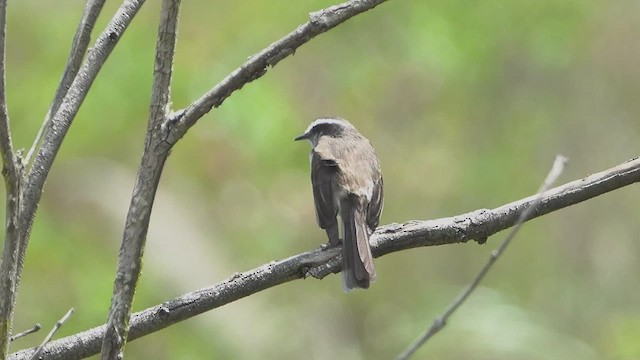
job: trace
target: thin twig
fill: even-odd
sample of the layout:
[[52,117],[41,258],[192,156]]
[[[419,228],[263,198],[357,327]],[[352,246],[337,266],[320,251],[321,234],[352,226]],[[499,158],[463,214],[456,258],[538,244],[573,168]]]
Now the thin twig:
[[444,313],[435,320],[427,331],[423,334],[397,357],[397,360],[405,360],[410,358],[422,345],[443,328],[445,327],[448,320],[453,314],[465,301],[477,287],[488,272],[513,239],[523,224],[543,200],[543,193],[549,189],[552,184],[561,174],[567,161],[566,157],[559,155],[556,158],[552,167],[539,190],[534,200],[519,216],[516,222],[506,237],[496,250],[492,252],[488,260],[468,286],[457,296]]
[[97,75],[102,68],[111,52],[138,11],[144,3],[144,0],[125,0],[102,33],[98,37],[87,57],[86,57],[60,105],[59,109],[53,116],[51,122],[57,131],[45,132],[44,144],[40,148],[34,160],[34,164],[29,172],[27,187],[25,191],[25,198],[29,200],[24,205],[23,221],[28,222],[33,218],[40,198],[44,183],[66,133],[69,128]]
[[[235,274],[230,278],[213,286],[189,293],[131,315],[129,342],[205,312],[284,283],[309,276],[320,278],[340,270],[341,262],[338,247],[324,250],[319,249],[295,255],[283,260],[266,264],[249,271]],[[377,229],[371,240],[373,256],[378,257],[391,253],[418,247],[460,243],[474,240],[482,242],[489,236],[513,226],[521,215],[535,200],[535,196],[518,200],[491,210],[483,209],[453,217],[426,221],[412,221],[402,224],[390,224]],[[527,219],[532,219],[587,200],[634,183],[640,182],[640,157],[602,172],[559,186],[544,193],[540,203]],[[45,347],[44,353],[48,360],[58,360],[84,358],[99,353],[106,326],[102,325],[71,336],[54,341]],[[28,359],[33,349],[13,353],[10,359],[17,360]]]
[[10,130],[8,113],[7,109],[6,98],[5,48],[6,22],[6,13],[7,1],[3,0],[0,3],[0,152],[2,153],[3,167],[3,172],[7,174],[5,176],[15,175],[15,162]]
[[164,140],[163,125],[170,113],[171,83],[180,5],[180,0],[163,0],[159,23],[150,109],[144,150],[128,212],[119,255],[111,306],[107,326],[102,345],[101,359],[121,359],[127,339],[131,309],[142,266],[142,261],[151,212],[159,180],[170,148]]
[[83,59],[90,42],[91,32],[106,0],[87,0],[83,12],[81,20],[78,26],[72,43],[72,47],[60,82],[53,100],[33,143],[24,160],[25,166],[28,166],[32,156],[40,142],[45,131],[50,124],[51,119],[57,112],[68,90],[79,71]]
[[240,89],[245,85],[265,75],[268,70],[289,56],[293,55],[298,48],[317,36],[332,29],[353,17],[374,8],[388,0],[351,0],[309,14],[310,20],[285,36],[252,56],[244,63],[236,69],[201,97],[192,103],[185,109],[178,111],[181,115],[167,138],[168,143],[175,144],[186,132],[199,119],[213,108],[219,106],[235,91]]
[[26,155],[23,161],[24,167],[28,167],[29,164],[34,153],[41,141],[44,134],[45,130],[49,125],[51,118],[51,110],[49,110],[45,116],[41,125],[37,133],[33,143]]
[[33,326],[33,327],[29,329],[17,334],[10,337],[10,341],[12,342],[18,339],[37,332],[42,328],[41,324],[37,323]]
[[30,360],[38,359],[44,347],[50,342],[52,338],[55,334],[61,327],[70,317],[74,313],[74,308],[71,308],[61,319],[57,321],[53,328],[38,347],[31,357]]

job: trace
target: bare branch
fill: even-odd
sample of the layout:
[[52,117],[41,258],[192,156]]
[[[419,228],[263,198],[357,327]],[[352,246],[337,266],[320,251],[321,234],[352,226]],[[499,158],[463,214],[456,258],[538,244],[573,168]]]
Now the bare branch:
[[317,36],[339,25],[353,17],[377,6],[387,0],[351,0],[310,14],[310,20],[300,26],[295,30],[248,59],[247,61],[221,81],[200,98],[186,108],[176,124],[167,141],[172,144],[178,141],[195,122],[214,107],[218,107],[235,91],[240,89],[245,85],[263,76],[267,71],[269,67],[273,67],[283,59],[293,54],[301,46]]
[[101,359],[122,359],[124,345],[127,340],[131,310],[137,283],[141,270],[143,253],[151,212],[158,184],[170,147],[163,139],[163,125],[170,112],[170,103],[172,70],[176,41],[180,0],[163,0],[160,18],[156,51],[152,92],[145,148],[139,169],[128,213],[120,251],[112,301],[107,325],[102,344]]
[[[50,131],[45,132],[45,139],[26,178],[23,175],[22,161],[9,152],[2,152],[9,177],[7,183],[7,191],[6,232],[2,263],[0,267],[0,289],[2,293],[0,300],[0,358],[6,357],[17,290],[20,280],[31,228],[40,199],[46,178],[66,133],[104,62],[143,3],[143,0],[125,0],[112,19],[105,30],[98,38],[92,50],[78,71],[68,69],[67,76],[71,77],[71,73],[77,72],[73,81],[62,101],[54,98],[54,103],[60,103],[60,107],[51,120]],[[8,122],[6,115],[6,106],[0,106],[5,118],[0,120],[0,150],[11,150]],[[6,17],[6,0],[0,1],[2,24],[2,50],[4,50],[4,25]],[[86,16],[90,21],[97,13],[94,7]],[[82,50],[82,38],[78,43],[78,53]],[[1,93],[4,100],[4,73]],[[2,51],[2,66],[4,69],[4,51]],[[79,60],[69,59],[72,63]],[[99,6],[97,1],[93,6]],[[79,36],[84,38],[88,34]]]
[[[7,192],[6,217],[7,226],[6,228],[4,246],[2,260],[0,264],[0,359],[5,359],[9,351],[10,335],[12,330],[13,314],[17,289],[17,269],[19,261],[20,239],[20,234],[19,230],[16,226],[18,214],[19,199],[19,195]],[[18,187],[15,191],[19,191]]]
[[2,0],[0,3],[0,150],[3,162],[3,174],[5,178],[10,177],[15,177],[16,173],[16,166],[12,144],[7,107],[6,100],[6,88],[5,53],[6,15],[7,0]]
[[354,0],[311,14],[311,21],[254,57],[230,75],[202,98],[185,110],[179,111],[180,116],[168,113],[170,86],[179,1],[164,0],[158,39],[151,109],[145,148],[137,177],[124,231],[109,319],[101,350],[103,359],[114,359],[121,355],[122,348],[127,338],[128,321],[134,294],[141,267],[143,250],[155,193],[166,158],[170,149],[196,120],[214,107],[219,105],[234,91],[265,73],[267,66],[273,66],[311,38],[334,27],[352,17],[376,6],[385,0]]
[[10,337],[10,341],[12,342],[26,336],[37,332],[42,328],[41,324],[37,323],[33,326],[33,327],[29,329],[17,334]]
[[[0,342],[8,338],[8,332],[3,332],[5,327],[10,329],[11,321],[10,317],[15,303],[15,292],[20,280],[30,231],[40,199],[46,178],[65,135],[98,73],[110,53],[144,1],[140,0],[126,0],[118,10],[105,30],[98,38],[92,50],[84,61],[60,106],[59,110],[51,120],[50,131],[46,132],[44,141],[38,152],[33,165],[28,174],[24,188],[17,191],[22,195],[12,199],[9,195],[8,202],[13,201],[18,215],[14,222],[7,219],[7,234],[15,226],[14,233],[19,243],[13,251],[15,255],[10,256],[18,263],[12,267],[9,261],[3,261],[3,268],[13,268],[13,274],[10,280],[0,279],[0,284],[5,284],[9,281],[13,282],[14,289],[8,301],[0,300]],[[7,236],[5,243],[5,255],[9,254],[7,249],[11,237]],[[3,305],[8,305],[8,311],[3,309]]]
[[5,222],[5,238],[2,259],[0,266],[0,359],[4,359],[8,353],[16,293],[16,281],[18,270],[20,247],[20,233],[18,225],[20,202],[20,195],[22,179],[22,169],[21,164],[13,149],[6,99],[5,58],[6,14],[7,0],[0,0],[0,153],[3,161],[2,172],[5,179],[6,199]]
[[[340,248],[330,248],[326,250],[318,249],[293,256],[283,260],[266,264],[250,271],[239,273],[216,285],[190,293],[134,314],[131,318],[129,340],[133,340],[197,315],[269,288],[310,275],[319,278],[340,271]],[[372,237],[372,252],[376,258],[389,253],[417,247],[461,243],[473,240],[482,243],[486,241],[487,237],[514,225],[523,212],[535,201],[536,197],[532,196],[502,206],[492,210],[484,209],[453,217],[427,221],[412,221],[402,224],[392,224],[379,228]],[[605,171],[568,183],[545,192],[540,199],[540,204],[524,219],[529,220],[581,202],[608,192],[640,181],[640,157]],[[90,356],[99,352],[105,329],[104,325],[50,343],[43,349],[47,359],[76,359]],[[12,354],[11,359],[28,359],[34,348]]]
[[567,161],[564,156],[558,155],[555,160],[552,168],[545,179],[534,200],[519,216],[517,221],[501,244],[491,254],[488,260],[471,282],[453,301],[444,313],[435,320],[427,331],[420,336],[420,337],[396,358],[399,360],[404,360],[408,359],[435,334],[445,327],[448,320],[459,307],[461,306],[477,287],[488,272],[513,239],[524,222],[540,203],[542,199],[542,195],[561,174]]
[[51,131],[46,132],[44,142],[34,161],[34,165],[29,173],[27,187],[25,191],[25,199],[23,221],[31,221],[35,212],[36,207],[39,202],[44,183],[66,133],[71,124],[96,77],[109,55],[140,8],[144,4],[144,0],[125,0],[109,23],[106,28],[99,36],[79,70],[58,110],[51,120]]
[[35,150],[39,144],[45,130],[49,125],[51,117],[55,115],[59,108],[61,103],[78,72],[89,44],[92,30],[106,0],[87,0],[83,12],[82,17],[77,29],[73,40],[70,54],[61,80],[51,105],[46,115],[42,125],[37,134],[34,142],[27,154],[24,160],[25,165],[28,165]]
[[74,312],[74,308],[72,308],[59,320],[58,320],[52,329],[39,346],[37,347],[30,360],[34,360],[38,359],[45,345],[49,343],[54,335],[59,329],[69,318]]

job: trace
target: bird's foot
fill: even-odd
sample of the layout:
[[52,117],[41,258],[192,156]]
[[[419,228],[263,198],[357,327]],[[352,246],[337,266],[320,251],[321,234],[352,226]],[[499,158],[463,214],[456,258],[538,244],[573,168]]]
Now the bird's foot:
[[342,240],[340,239],[338,239],[338,241],[334,243],[333,243],[330,241],[326,243],[321,244],[321,250],[326,250],[330,248],[339,246],[342,244]]

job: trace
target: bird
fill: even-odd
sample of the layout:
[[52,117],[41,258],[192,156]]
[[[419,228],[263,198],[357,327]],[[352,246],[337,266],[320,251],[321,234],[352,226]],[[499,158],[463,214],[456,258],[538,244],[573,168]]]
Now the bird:
[[[303,133],[293,140],[308,140],[311,145],[310,161],[311,165],[311,180],[318,226],[326,231],[329,246],[336,246],[342,243],[342,277],[344,290],[349,291],[356,288],[367,289],[377,276],[369,242],[370,237],[378,226],[383,207],[383,180],[379,159],[370,141],[365,137],[347,120],[337,117],[321,117],[312,122]],[[342,223],[342,242],[339,235],[338,215]]]

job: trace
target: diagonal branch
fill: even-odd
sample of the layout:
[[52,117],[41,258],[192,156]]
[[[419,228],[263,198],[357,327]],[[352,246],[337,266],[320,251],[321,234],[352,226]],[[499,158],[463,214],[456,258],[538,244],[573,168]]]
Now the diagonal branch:
[[107,325],[102,344],[101,359],[122,359],[129,328],[129,320],[135,292],[142,265],[143,252],[153,204],[157,188],[170,148],[163,140],[163,124],[169,115],[172,73],[177,31],[180,0],[163,0],[158,32],[151,100],[145,146],[140,166],[138,171],[124,230],[119,256],[113,295]]
[[74,313],[75,309],[71,308],[61,319],[56,322],[54,326],[45,338],[41,344],[37,347],[35,351],[31,356],[30,360],[35,360],[39,359],[39,357],[44,347],[50,342],[52,338],[55,334],[70,317]]
[[218,107],[235,91],[240,89],[245,85],[263,76],[267,71],[269,67],[273,67],[285,58],[293,54],[298,48],[317,36],[343,23],[351,18],[368,10],[372,9],[387,0],[351,0],[341,4],[335,5],[316,12],[310,13],[310,20],[282,38],[248,59],[247,61],[221,81],[200,98],[184,109],[175,113],[180,114],[173,130],[169,135],[167,141],[172,144],[176,143],[197,120],[207,113],[214,107]]
[[82,17],[73,40],[70,54],[61,80],[51,105],[39,130],[32,146],[28,152],[24,160],[25,165],[30,163],[33,154],[40,142],[45,130],[50,124],[51,119],[57,112],[73,81],[78,73],[83,59],[90,42],[91,32],[106,0],[87,0],[83,12]]
[[[239,273],[216,285],[187,294],[134,314],[131,318],[129,340],[133,340],[197,315],[269,288],[310,275],[319,278],[340,271],[340,248],[331,248],[326,250],[318,249],[293,256],[277,262],[272,262],[243,273]],[[489,236],[515,225],[518,218],[535,200],[535,195],[499,207],[493,210],[483,209],[452,217],[426,221],[410,221],[403,224],[392,224],[379,228],[372,237],[372,251],[375,257],[416,247],[461,243],[471,240],[484,243]],[[540,203],[526,220],[530,220],[640,181],[640,157],[612,168],[560,186],[543,193],[540,199]],[[50,343],[43,350],[46,359],[77,359],[97,354],[106,329],[104,325]],[[28,359],[35,349],[27,349],[11,355],[10,359]]]
[[[22,161],[12,154],[8,122],[4,97],[4,72],[2,84],[0,106],[0,148],[9,177],[7,183],[7,220],[5,246],[0,272],[0,286],[3,290],[0,299],[0,358],[5,358],[8,346],[16,295],[21,276],[30,231],[40,199],[45,181],[65,135],[98,73],[130,22],[144,2],[143,0],[125,0],[103,32],[98,38],[92,50],[78,70],[69,69],[74,67],[75,61],[81,59],[82,42],[89,36],[88,31],[79,35],[77,51],[72,53],[72,57],[76,56],[80,59],[70,59],[71,66],[67,68],[66,75],[70,78],[73,72],[73,81],[63,99],[54,99],[53,104],[60,103],[59,109],[51,119],[49,129],[27,176],[23,176]],[[6,0],[1,0],[0,6],[2,25],[2,67],[4,70],[4,33],[6,14]],[[93,22],[98,10],[94,8],[84,11],[88,21]],[[99,0],[91,4],[96,7],[100,7]],[[61,83],[61,88],[68,86]],[[69,80],[65,77],[63,83]]]
[[[60,106],[51,121],[51,131],[46,132],[43,144],[39,149],[32,168],[29,173],[25,196],[24,213],[21,220],[30,224],[40,199],[44,183],[63,140],[70,126],[95,79],[111,52],[138,11],[144,3],[144,0],[125,0],[109,23],[106,28],[99,36],[79,70]],[[27,230],[31,226],[25,226]]]

